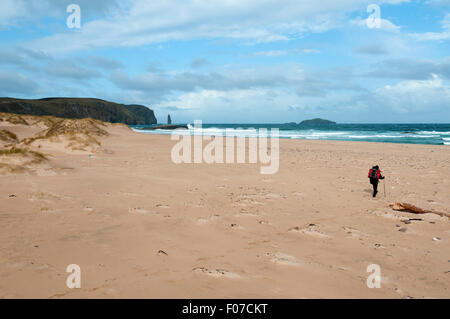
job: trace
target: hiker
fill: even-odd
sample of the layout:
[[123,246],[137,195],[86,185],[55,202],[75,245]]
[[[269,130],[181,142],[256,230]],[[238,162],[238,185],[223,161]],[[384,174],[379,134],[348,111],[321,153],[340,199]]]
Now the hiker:
[[373,166],[369,171],[368,177],[370,178],[370,183],[372,184],[373,188],[373,197],[376,197],[378,184],[379,179],[384,179],[385,177],[381,175],[381,170],[379,170],[379,166],[377,165],[375,166]]

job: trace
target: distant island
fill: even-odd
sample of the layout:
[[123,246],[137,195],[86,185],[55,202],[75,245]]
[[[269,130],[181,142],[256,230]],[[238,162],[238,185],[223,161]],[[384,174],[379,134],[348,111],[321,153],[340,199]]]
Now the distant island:
[[318,118],[314,118],[316,119],[305,120],[299,123],[299,125],[326,125],[335,124],[337,123],[329,120]]
[[12,113],[28,115],[37,115],[39,116],[46,115],[58,117],[75,119],[90,118],[113,123],[122,123],[130,125],[147,125],[156,124],[157,121],[153,111],[147,107],[142,105],[125,105],[94,98],[75,98],[56,97],[52,98],[32,99],[0,98],[0,112]]

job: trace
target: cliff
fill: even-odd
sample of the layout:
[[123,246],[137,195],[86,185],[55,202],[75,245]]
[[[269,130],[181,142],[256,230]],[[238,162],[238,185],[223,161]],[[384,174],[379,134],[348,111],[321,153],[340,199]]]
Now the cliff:
[[153,110],[141,105],[126,105],[93,98],[45,98],[32,100],[28,99],[0,98],[0,112],[33,115],[47,115],[64,118],[80,119],[83,118],[90,118],[113,123],[122,123],[130,125],[144,125],[157,123]]

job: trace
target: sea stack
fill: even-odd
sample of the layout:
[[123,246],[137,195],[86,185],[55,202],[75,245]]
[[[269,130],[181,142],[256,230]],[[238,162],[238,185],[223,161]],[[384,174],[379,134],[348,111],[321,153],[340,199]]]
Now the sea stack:
[[167,124],[170,124],[168,125],[172,124],[171,118],[169,113],[168,117]]

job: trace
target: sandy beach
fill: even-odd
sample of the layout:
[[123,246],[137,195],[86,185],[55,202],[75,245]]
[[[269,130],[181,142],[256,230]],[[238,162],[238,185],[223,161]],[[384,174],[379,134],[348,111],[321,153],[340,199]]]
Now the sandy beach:
[[[450,212],[450,148],[446,146],[280,139],[280,170],[274,175],[260,175],[260,164],[173,164],[170,155],[175,142],[167,136],[138,133],[120,125],[108,125],[103,128],[109,135],[98,136],[99,146],[91,150],[68,150],[59,142],[45,140],[29,143],[30,149],[43,153],[49,159],[23,172],[4,172],[0,177],[0,297],[5,298],[450,298],[450,219],[433,214],[415,214],[393,210],[388,204],[404,202],[438,212]],[[369,168],[378,163],[385,175],[386,197],[381,183],[378,197],[373,199],[367,175]],[[25,125],[0,122],[0,129],[7,129],[21,139],[44,128],[37,125]],[[78,264],[81,269],[81,288],[69,289],[66,285],[68,264]],[[369,264],[378,264],[381,270],[381,288],[368,288],[366,284]]]

